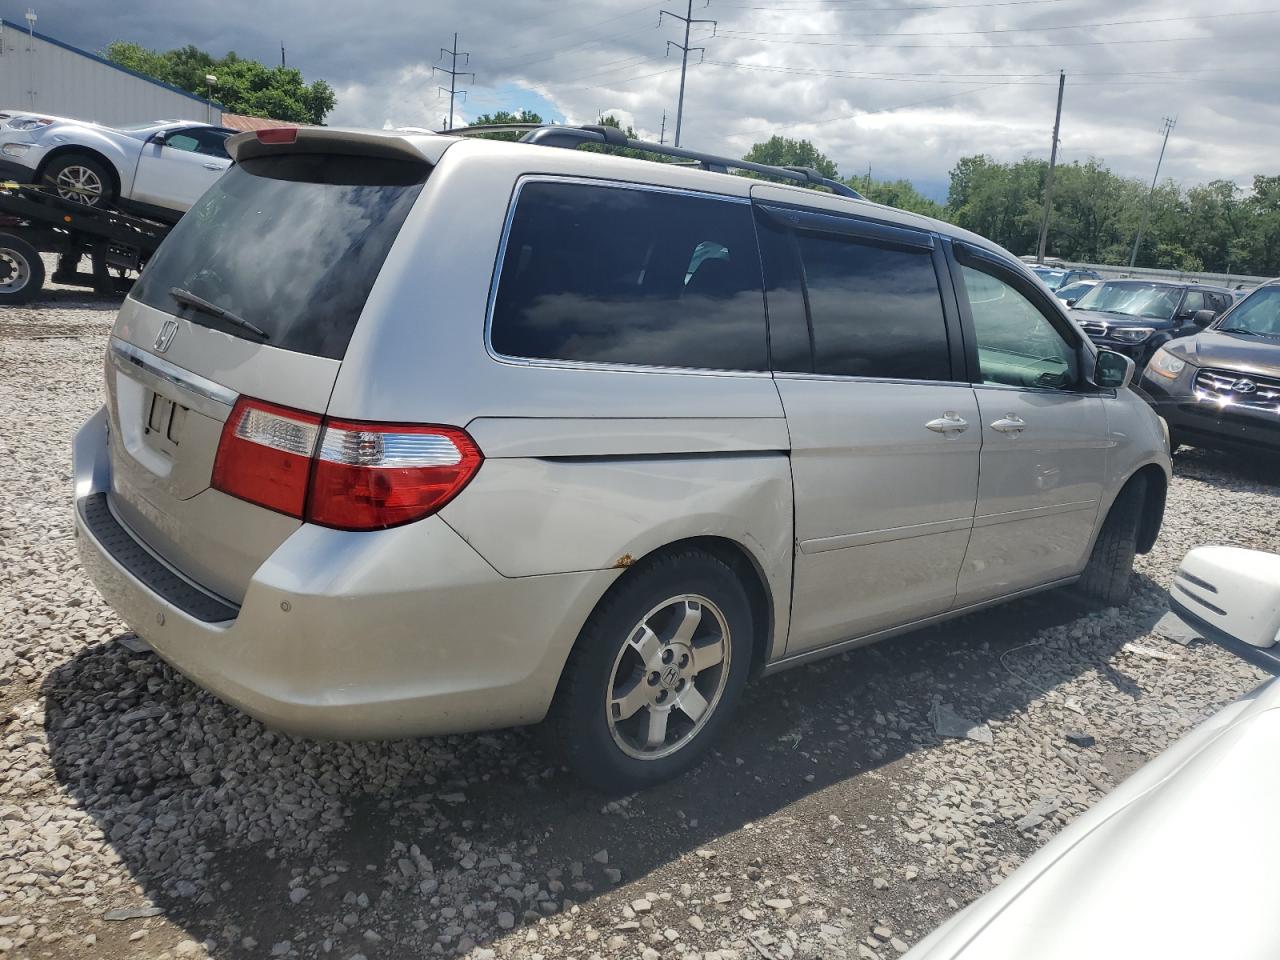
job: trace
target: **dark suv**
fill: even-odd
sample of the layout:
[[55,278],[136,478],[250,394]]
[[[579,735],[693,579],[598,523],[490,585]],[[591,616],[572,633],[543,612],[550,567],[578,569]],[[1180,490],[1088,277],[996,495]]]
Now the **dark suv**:
[[1200,284],[1128,279],[1107,281],[1097,285],[1075,302],[1071,316],[1094,343],[1125,354],[1133,358],[1139,371],[1143,369],[1153,353],[1169,340],[1197,333],[1233,304],[1230,290]]
[[1058,267],[1043,265],[1035,265],[1030,268],[1050,289],[1055,291],[1068,284],[1081,280],[1102,280],[1101,275],[1092,269]]

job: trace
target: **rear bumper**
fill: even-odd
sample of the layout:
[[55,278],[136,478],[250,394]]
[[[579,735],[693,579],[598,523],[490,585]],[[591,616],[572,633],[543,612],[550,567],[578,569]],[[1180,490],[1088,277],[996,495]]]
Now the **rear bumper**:
[[1166,420],[1172,433],[1189,443],[1203,447],[1280,453],[1280,411],[1272,412],[1241,407],[1221,406],[1217,403],[1197,400],[1189,385],[1182,382],[1188,378],[1185,373],[1173,384],[1152,375],[1144,375],[1137,385],[1139,394]]
[[273,727],[308,736],[354,739],[389,738],[475,730],[537,722],[546,714],[565,660],[581,626],[618,571],[599,571],[524,578],[502,578],[439,517],[385,531],[352,534],[304,524],[255,572],[239,608],[222,605],[235,616],[214,623],[207,619],[217,606],[198,608],[115,544],[104,543],[102,522],[89,523],[86,509],[110,489],[110,477],[103,411],[84,424],[75,440],[74,460],[76,540],[82,563],[106,601],[157,653],[196,683]]

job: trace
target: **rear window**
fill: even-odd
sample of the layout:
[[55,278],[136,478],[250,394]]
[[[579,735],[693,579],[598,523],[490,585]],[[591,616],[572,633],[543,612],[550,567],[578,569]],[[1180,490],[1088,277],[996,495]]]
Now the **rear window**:
[[491,328],[491,345],[499,354],[524,358],[751,371],[767,369],[766,331],[761,271],[749,204],[667,191],[537,181],[525,184],[519,195],[502,265]]
[[[130,295],[144,304],[232,334],[292,351],[341,360],[374,281],[427,175],[427,165],[391,159],[320,154],[297,154],[249,159],[230,168],[180,221],[149,262]],[[262,329],[265,338],[207,312],[177,303],[170,290],[182,289]]]

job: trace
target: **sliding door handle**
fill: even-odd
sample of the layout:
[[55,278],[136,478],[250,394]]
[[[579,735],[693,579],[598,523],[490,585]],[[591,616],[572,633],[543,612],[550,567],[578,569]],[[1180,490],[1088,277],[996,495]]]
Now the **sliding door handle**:
[[995,421],[990,424],[992,429],[1002,433],[1016,435],[1023,431],[1027,426],[1026,422],[1015,414],[1010,413],[1004,418]]

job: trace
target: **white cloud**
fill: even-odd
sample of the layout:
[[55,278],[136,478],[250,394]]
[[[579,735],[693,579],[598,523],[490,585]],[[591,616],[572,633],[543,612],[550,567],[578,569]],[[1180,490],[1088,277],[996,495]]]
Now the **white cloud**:
[[[1258,1],[1228,0],[1212,5],[1143,0],[1128,6],[1094,0],[903,0],[898,8],[856,0],[716,0],[694,6],[694,16],[719,20],[715,38],[708,27],[695,28],[691,44],[705,47],[707,63],[689,65],[683,145],[738,154],[773,132],[810,138],[844,170],[939,184],[959,157],[983,151],[1002,159],[1048,154],[1058,68],[1068,71],[1061,154],[1066,162],[1098,156],[1120,173],[1148,178],[1159,147],[1160,117],[1178,115],[1163,172],[1189,182],[1272,173],[1280,137],[1280,107],[1272,96],[1280,70],[1273,53],[1280,35],[1280,16],[1221,16],[1259,9]],[[69,0],[41,12],[42,29],[91,50],[120,37],[163,49],[192,43],[219,53],[227,49],[272,62],[283,37],[292,64],[335,85],[340,102],[331,122],[372,126],[438,126],[449,105],[436,88],[447,80],[430,69],[457,29],[475,78],[461,78],[470,95],[456,104],[457,122],[494,110],[533,106],[547,116],[547,102],[570,122],[589,122],[608,111],[655,139],[666,109],[668,139],[674,132],[679,71],[678,50],[665,55],[666,40],[683,38],[679,24],[667,18],[658,26],[659,3],[638,4],[632,0],[570,0],[562,4],[515,0],[487,2],[385,0],[372,10],[325,0],[185,0],[132,0],[127,11],[86,0]]]

